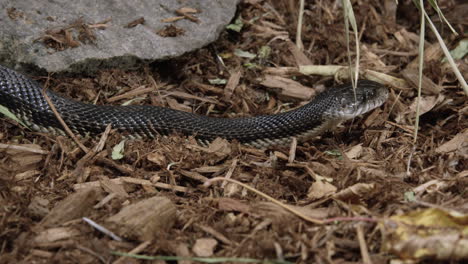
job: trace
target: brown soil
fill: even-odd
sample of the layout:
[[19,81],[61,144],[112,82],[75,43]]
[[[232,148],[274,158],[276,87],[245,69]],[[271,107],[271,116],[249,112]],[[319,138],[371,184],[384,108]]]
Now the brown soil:
[[[361,41],[361,70],[369,69],[404,79],[403,84],[388,84],[392,94],[385,105],[312,141],[264,150],[250,148],[234,142],[217,141],[207,148],[198,146],[193,139],[173,136],[152,141],[126,141],[122,160],[112,160],[112,148],[121,141],[121,136],[111,131],[99,153],[85,154],[70,138],[32,132],[5,118],[0,123],[1,143],[23,147],[18,149],[4,148],[0,151],[0,263],[109,263],[120,259],[110,251],[130,252],[148,255],[182,256],[241,257],[261,259],[282,259],[295,263],[361,263],[367,254],[374,263],[385,263],[398,257],[381,249],[383,239],[375,220],[420,208],[435,207],[468,212],[467,99],[451,70],[444,62],[435,36],[427,31],[426,41],[427,56],[424,66],[425,85],[422,102],[425,113],[421,115],[419,132],[415,145],[413,141],[416,94],[413,62],[417,60],[419,23],[417,10],[410,1],[382,1],[369,0],[354,5]],[[298,65],[348,65],[341,1],[306,1],[302,33],[303,51],[295,47],[298,1],[244,0],[238,11],[244,24],[240,33],[227,29],[214,44],[185,56],[127,71],[115,69],[101,71],[95,76],[31,76],[51,89],[78,100],[100,104],[121,104],[133,99],[132,104],[153,104],[206,115],[228,117],[276,113],[297,107],[315,92],[335,84],[334,78],[299,74]],[[296,208],[308,216],[319,219],[346,217],[351,221],[333,221],[320,225],[299,218],[259,196],[233,183],[215,184],[207,188],[202,183],[217,176],[235,179]],[[461,2],[448,0],[438,3],[460,36],[455,36],[439,21],[436,13],[430,12],[450,50],[462,39],[468,23],[460,17]],[[123,240],[118,241],[93,227],[81,218],[86,217],[109,229]],[[256,54],[271,48],[269,55],[250,58],[235,56],[236,49]],[[79,139],[89,150],[98,146],[99,138]],[[456,61],[466,80],[468,64],[467,57]],[[167,263],[124,258],[119,263]],[[217,80],[227,80],[227,84],[213,84]],[[407,199],[408,194],[415,195],[414,199]]]

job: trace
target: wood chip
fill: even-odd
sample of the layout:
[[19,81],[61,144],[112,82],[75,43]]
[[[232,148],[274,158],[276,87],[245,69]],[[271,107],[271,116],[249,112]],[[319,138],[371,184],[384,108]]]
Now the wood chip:
[[[432,95],[436,95],[440,94],[443,89],[440,85],[435,84],[432,80],[427,77],[423,75],[422,78],[421,90],[423,94]],[[419,74],[417,70],[415,69],[406,69],[401,72],[405,80],[411,84],[413,88],[417,89],[419,82]]]
[[278,95],[301,100],[310,100],[316,93],[314,89],[304,86],[298,82],[290,79],[279,76],[269,75],[265,75],[263,80],[260,84],[267,87],[272,89],[273,92],[277,92]]
[[[159,188],[171,190],[179,192],[189,192],[190,189],[186,187],[173,185],[159,182],[153,183],[152,182],[148,180],[140,179],[129,177],[120,177],[118,178],[109,180],[119,184],[129,183],[132,184],[145,185],[157,187]],[[81,183],[73,185],[73,188],[76,190],[93,187],[101,187],[101,182],[99,181],[95,181],[91,182]]]
[[[276,218],[287,216],[295,216],[291,212],[276,204],[271,202],[259,202],[253,205],[253,211],[262,215],[265,215]],[[311,208],[307,206],[300,206],[288,205],[288,207],[292,208],[297,211],[311,218],[318,219],[322,219],[328,217],[330,213],[330,208]]]
[[290,77],[294,76],[301,75],[301,74],[298,67],[265,67],[262,72],[268,75],[272,75],[286,77]]
[[287,41],[287,45],[290,52],[291,52],[295,59],[296,63],[297,66],[304,65],[308,65],[313,64],[311,60],[292,42],[291,41]]
[[30,204],[29,202],[28,209],[29,213],[35,216],[41,217],[42,218],[49,214],[49,206],[50,202],[46,199],[39,196],[36,196],[32,198]]
[[56,254],[48,251],[47,251],[35,249],[31,250],[30,253],[31,255],[43,258],[51,258]]
[[185,112],[189,112],[190,113],[192,112],[192,108],[191,107],[184,104],[179,103],[177,100],[170,97],[166,97],[166,101],[168,104],[170,108]]
[[39,246],[46,244],[52,243],[61,240],[69,239],[73,237],[79,236],[81,233],[81,231],[71,227],[55,227],[57,228],[53,228],[47,229],[38,233],[38,235],[34,237],[33,242]]
[[30,153],[42,154],[45,155],[49,153],[48,151],[42,150],[42,149],[39,145],[35,144],[26,144],[20,145],[6,144],[0,143],[0,149],[6,149],[8,154],[12,155],[13,154],[29,152]]
[[238,69],[233,73],[232,73],[225,87],[224,92],[224,96],[225,100],[230,100],[231,97],[239,83],[241,75],[241,73],[242,73],[240,69]]
[[194,171],[179,170],[178,172],[184,176],[201,182],[203,183],[209,180],[210,179]]
[[57,204],[45,218],[41,221],[40,226],[44,227],[48,227],[57,225],[75,219],[85,216],[92,210],[94,205],[98,199],[100,193],[99,189],[93,188],[86,188],[88,189],[81,190],[75,193],[68,196],[62,201]]
[[129,197],[128,193],[125,190],[121,184],[118,184],[112,181],[108,178],[106,177],[102,177],[104,178],[100,180],[101,184],[101,187],[107,192],[111,194],[113,193],[120,197],[127,198],[125,197]]
[[191,170],[200,173],[216,173],[226,169],[226,166],[203,166],[205,167],[201,167],[193,169]]
[[42,173],[38,170],[29,170],[24,172],[16,174],[14,178],[16,182],[17,181],[21,181],[29,179],[33,177],[41,174]]
[[350,203],[356,204],[360,203],[362,198],[369,194],[369,193],[375,189],[375,184],[371,183],[373,184],[358,183],[351,186],[343,190],[342,190],[334,195],[333,198]]
[[107,98],[107,102],[113,102],[124,99],[132,99],[136,97],[137,96],[144,95],[151,92],[155,90],[154,87],[150,87],[140,86],[139,88],[133,89],[128,92],[118,95],[111,97],[108,100]]
[[145,22],[145,21],[144,17],[139,17],[141,18],[138,18],[128,23],[125,27],[128,28],[132,28],[138,26],[136,25],[144,24]]
[[185,16],[177,16],[168,18],[164,19],[161,19],[161,22],[166,23],[170,23],[180,20],[185,19]]
[[147,160],[152,162],[156,164],[161,167],[166,167],[167,165],[167,161],[165,155],[162,154],[158,152],[152,152],[147,155]]
[[169,230],[174,225],[176,218],[176,207],[168,198],[164,197],[155,196],[124,207],[120,212],[108,218],[105,220],[114,226],[113,230],[120,235],[140,240],[142,241],[155,239],[159,233]]
[[220,210],[227,211],[233,211],[245,213],[249,213],[250,209],[251,209],[249,205],[238,200],[230,198],[219,198],[218,201],[218,207]]
[[215,104],[221,104],[216,100],[205,97],[202,97],[190,94],[180,91],[172,91],[165,94],[166,93],[162,93],[163,96],[169,95],[173,97],[190,100],[190,99],[199,101],[204,102]]

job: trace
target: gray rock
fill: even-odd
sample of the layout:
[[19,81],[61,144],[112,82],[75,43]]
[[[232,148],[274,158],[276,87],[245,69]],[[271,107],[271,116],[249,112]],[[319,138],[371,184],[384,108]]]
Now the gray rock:
[[[0,64],[19,70],[38,69],[50,72],[92,72],[105,67],[129,68],[143,62],[150,62],[177,56],[204,46],[216,39],[229,21],[233,18],[238,0],[192,0],[188,1],[160,0],[139,1],[135,0],[108,0],[104,1],[88,0],[73,1],[65,0],[20,0],[16,1],[0,0]],[[185,18],[172,23],[165,23],[160,20],[179,16],[174,12],[182,7],[196,8],[199,12],[191,15],[198,19],[198,23]],[[76,27],[68,28],[68,33],[77,47],[59,50],[46,46],[44,40],[62,45],[66,36],[63,29],[81,19]],[[183,33],[173,37],[163,37],[157,33],[169,25],[173,25]],[[80,41],[79,36],[80,29],[88,29],[96,39]],[[144,23],[128,28],[128,23],[144,17]],[[100,29],[98,23],[105,25]]]

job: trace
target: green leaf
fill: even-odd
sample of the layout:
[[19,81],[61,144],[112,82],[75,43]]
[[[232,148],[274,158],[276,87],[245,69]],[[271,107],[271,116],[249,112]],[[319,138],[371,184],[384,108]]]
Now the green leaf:
[[[465,39],[461,40],[455,48],[456,49],[451,50],[450,53],[452,55],[453,59],[461,59],[467,55],[468,53],[468,39]],[[444,57],[443,62],[447,61],[447,58],[445,58]]]
[[404,195],[404,200],[410,202],[414,202],[416,200],[415,195],[415,193],[411,191],[407,191],[409,192],[405,192]]
[[226,29],[232,30],[236,32],[240,32],[242,30],[243,26],[244,25],[242,21],[242,17],[240,16],[238,16],[234,22],[233,24],[230,24],[226,26]]
[[244,51],[239,49],[235,49],[234,52],[235,55],[239,57],[247,58],[252,59],[256,57],[258,55],[248,52],[249,51]]
[[210,79],[208,80],[210,84],[217,85],[223,85],[227,83],[227,80],[225,79],[221,79],[218,78],[214,79]]
[[341,152],[338,150],[328,150],[324,152],[326,154],[332,156],[341,157]]
[[258,53],[258,57],[261,59],[267,59],[270,55],[272,50],[271,47],[265,45],[261,47]]
[[123,158],[124,157],[123,153],[124,153],[125,140],[123,140],[118,144],[113,147],[113,148],[111,156],[113,160],[118,160]]
[[28,126],[7,108],[1,105],[0,106],[0,113],[11,119],[15,121],[23,126],[28,128]]
[[259,66],[255,63],[246,63],[242,65],[248,69],[252,69],[259,68]]

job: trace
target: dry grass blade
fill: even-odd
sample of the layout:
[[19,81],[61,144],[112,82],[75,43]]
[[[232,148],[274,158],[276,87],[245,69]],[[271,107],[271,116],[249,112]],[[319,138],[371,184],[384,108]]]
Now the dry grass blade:
[[[359,64],[360,56],[359,39],[357,25],[356,21],[350,0],[343,0],[343,7],[345,23],[345,27],[347,47],[347,52],[350,69],[349,67],[352,84],[354,89],[356,88],[358,78],[359,74]],[[349,28],[349,22],[351,24],[355,38],[356,54],[355,67],[353,69],[352,64],[351,53],[350,49]],[[354,79],[353,76],[353,71],[354,69]]]
[[304,9],[304,4],[305,0],[300,0],[300,3],[299,12],[297,26],[296,41],[296,45],[301,51],[304,48],[302,40],[302,28]]
[[324,221],[316,219],[311,218],[307,216],[293,208],[289,206],[284,204],[270,196],[255,189],[245,184],[233,179],[230,179],[222,177],[215,177],[204,183],[204,186],[209,186],[218,181],[227,181],[240,185],[240,186],[257,194],[279,206],[290,212],[303,219],[309,222],[316,224],[322,224],[325,222]]
[[425,11],[422,9],[423,14],[427,20],[431,29],[437,38],[438,41],[453,71],[456,76],[466,95],[468,96],[468,86],[466,81],[461,73],[449,51],[442,38],[437,30],[437,29]]

